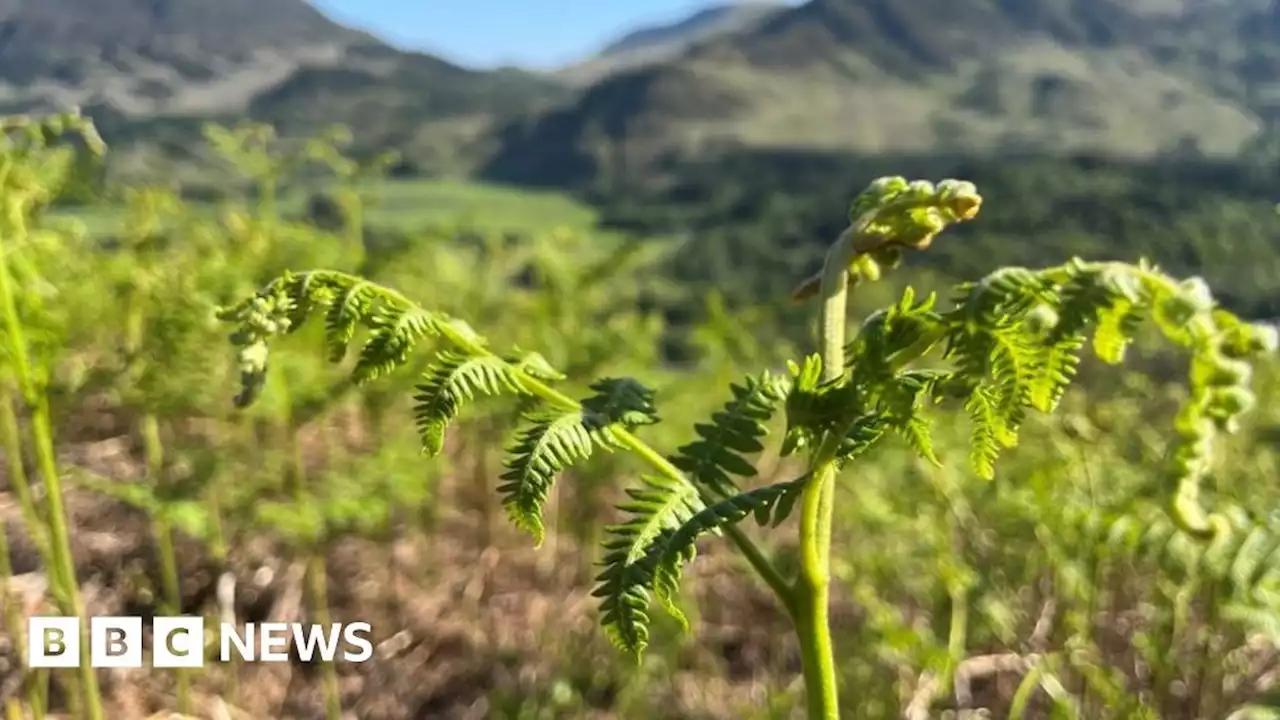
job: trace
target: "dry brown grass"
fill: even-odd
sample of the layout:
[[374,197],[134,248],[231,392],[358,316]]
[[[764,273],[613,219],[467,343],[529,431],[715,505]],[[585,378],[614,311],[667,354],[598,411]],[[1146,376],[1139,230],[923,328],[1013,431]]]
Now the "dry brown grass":
[[[545,698],[552,683],[572,676],[589,687],[597,708],[581,718],[624,718],[610,709],[630,668],[626,659],[609,647],[597,625],[596,604],[583,577],[582,549],[563,536],[539,552],[515,532],[503,534],[489,547],[478,546],[476,524],[463,514],[448,515],[434,534],[401,537],[388,546],[357,539],[339,541],[328,551],[329,597],[335,621],[370,621],[376,648],[374,660],[361,664],[338,663],[344,709],[353,717],[371,720],[486,718],[503,698]],[[697,624],[698,643],[675,650],[673,674],[652,688],[652,705],[667,708],[671,717],[730,720],[795,680],[800,658],[790,642],[787,622],[764,588],[752,584],[730,555],[712,550],[693,568],[687,597],[700,609]],[[144,515],[115,501],[73,490],[66,495],[79,573],[89,615],[150,613],[160,572]],[[217,568],[197,542],[179,544],[185,612],[216,612],[220,571],[234,579],[237,621],[306,621],[299,558],[267,536],[238,541],[226,569]],[[296,658],[292,664],[244,664],[237,673],[238,701],[226,697],[231,666],[208,664],[195,685],[200,718],[211,720],[307,720],[324,716],[320,673]],[[172,676],[148,669],[103,671],[101,675],[111,719],[167,718],[175,705]],[[13,546],[15,595],[22,597],[27,615],[52,609],[39,598],[43,585],[37,558],[8,493],[0,493],[0,509]],[[65,462],[124,482],[140,475],[123,437],[70,446],[63,454]],[[14,688],[17,667],[11,644],[0,666],[0,688]]]

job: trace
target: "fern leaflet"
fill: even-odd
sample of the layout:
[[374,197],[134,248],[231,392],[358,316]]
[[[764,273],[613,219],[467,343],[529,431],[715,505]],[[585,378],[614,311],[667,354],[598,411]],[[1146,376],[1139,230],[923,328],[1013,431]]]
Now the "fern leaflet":
[[414,398],[414,419],[420,435],[423,453],[431,457],[438,455],[443,448],[445,428],[457,415],[463,403],[479,394],[498,395],[506,391],[517,394],[523,392],[520,380],[509,364],[497,356],[486,355],[469,357],[453,351],[442,351],[437,354],[435,363],[425,371]]

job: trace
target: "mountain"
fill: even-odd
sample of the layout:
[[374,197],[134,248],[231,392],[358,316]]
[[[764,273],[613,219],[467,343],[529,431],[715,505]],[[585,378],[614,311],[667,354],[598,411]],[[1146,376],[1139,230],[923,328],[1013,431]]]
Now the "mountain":
[[635,30],[608,44],[592,58],[575,64],[558,72],[557,77],[578,85],[587,85],[611,74],[671,59],[695,44],[750,28],[782,9],[785,5],[779,2],[752,1],[712,6],[674,23],[645,27]]
[[403,52],[366,33],[343,27],[301,0],[0,0],[0,113],[81,105],[116,147],[142,145],[187,152],[202,123],[247,117],[275,124],[284,134],[308,133],[332,122],[349,124],[366,149],[395,146],[431,172],[474,173],[506,182],[577,185],[648,176],[685,159],[714,156],[736,148],[821,153],[963,153],[1016,150],[1063,152],[1086,150],[1138,158],[1166,152],[1230,155],[1280,118],[1280,11],[1272,0],[815,0],[802,5],[736,4],[713,7],[677,23],[638,29],[606,47],[597,57],[556,76],[510,68],[492,71],[468,69],[426,54]]
[[674,57],[604,78],[567,105],[503,128],[500,150],[484,171],[491,178],[519,182],[583,182],[599,175],[614,178],[643,175],[674,158],[721,152],[730,148],[855,152],[981,152],[992,150],[1096,151],[1119,156],[1144,157],[1170,151],[1230,155],[1272,121],[1280,94],[1280,14],[1268,0],[813,0],[802,6],[773,13],[755,26],[687,47]]
[[687,18],[671,24],[638,29],[607,45],[601,54],[605,56],[640,51],[658,47],[686,45],[726,31],[730,31],[756,21],[783,7],[781,3],[755,2],[726,4],[710,7],[695,13]]
[[466,69],[428,55],[398,51],[371,35],[335,24],[305,0],[23,0],[0,0],[0,112],[25,112],[79,106],[99,121],[109,141],[158,140],[183,145],[204,120],[231,120],[247,116],[279,125],[283,133],[307,132],[331,123],[343,122],[358,129],[357,135],[370,146],[397,145],[437,164],[464,163],[472,155],[483,153],[486,133],[495,118],[538,110],[566,93],[561,82],[517,70],[481,71]]
[[378,43],[371,36],[336,25],[303,0],[219,0],[218,4],[178,0],[0,0],[0,80],[6,85],[0,97],[7,109],[107,103],[128,114],[144,114],[216,112],[245,103],[306,64],[331,64],[342,60],[348,48]]

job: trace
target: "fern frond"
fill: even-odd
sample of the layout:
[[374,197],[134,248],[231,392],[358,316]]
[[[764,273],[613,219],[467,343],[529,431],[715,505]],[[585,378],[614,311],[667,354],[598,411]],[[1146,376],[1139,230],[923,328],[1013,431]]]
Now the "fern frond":
[[1061,268],[1058,291],[1058,301],[1055,308],[1058,318],[1050,337],[1056,340],[1082,333],[1091,327],[1095,327],[1104,311],[1121,303],[1140,303],[1142,299],[1140,280],[1116,266],[1108,264],[1089,265],[1076,258]]
[[768,434],[767,424],[776,414],[788,390],[786,379],[766,372],[757,377],[750,377],[730,387],[733,398],[711,416],[711,422],[695,424],[694,429],[699,439],[680,447],[670,460],[674,466],[688,474],[692,482],[707,488],[719,496],[731,495],[739,491],[731,476],[752,477],[758,474],[753,464],[744,457],[764,450],[763,438]]
[[870,451],[883,436],[888,429],[888,424],[881,413],[868,412],[858,417],[851,424],[837,453],[837,459],[842,462],[847,462],[858,458]]
[[608,423],[617,423],[630,429],[659,422],[654,405],[654,392],[632,378],[605,378],[594,383],[589,387],[595,393],[581,402],[586,411],[607,419]]
[[372,283],[360,279],[340,289],[337,296],[329,303],[325,318],[325,338],[330,361],[339,362],[345,357],[348,347],[354,338],[357,327],[370,311],[377,296],[377,287]]
[[934,310],[936,295],[930,294],[917,303],[914,290],[908,286],[897,304],[868,316],[858,333],[845,349],[847,370],[861,383],[886,381],[911,361],[926,353],[941,337],[939,333],[941,316]]
[[950,379],[950,373],[930,370],[910,370],[897,373],[888,384],[866,393],[873,396],[875,409],[883,419],[887,427],[908,443],[917,454],[932,464],[942,465],[934,450],[931,422],[925,411],[927,406],[933,403],[939,384]]
[[1094,332],[1093,347],[1096,356],[1108,364],[1117,365],[1123,362],[1127,349],[1132,342],[1144,318],[1144,314],[1138,306],[1126,299],[1122,299],[1110,307],[1104,308],[1099,315],[1097,326]]
[[648,608],[655,597],[665,611],[687,628],[687,620],[675,602],[683,567],[695,557],[695,542],[701,536],[737,523],[752,514],[760,524],[767,524],[789,511],[807,480],[807,476],[798,480],[767,486],[735,495],[708,506],[701,506],[695,490],[686,484],[664,479],[646,479],[646,489],[628,492],[633,501],[624,506],[633,516],[627,523],[611,528],[611,536],[605,545],[609,549],[595,594],[602,599],[603,623],[612,642],[621,649],[639,657],[648,643]]
[[357,384],[363,384],[390,373],[407,362],[418,341],[429,335],[437,336],[441,334],[438,316],[417,307],[400,310],[383,309],[371,315],[367,321],[372,331],[363,348],[351,376]]
[[463,404],[480,394],[494,396],[507,392],[519,394],[524,392],[520,379],[509,364],[500,358],[492,355],[468,356],[452,351],[442,351],[437,354],[435,362],[424,372],[414,399],[413,415],[421,438],[423,453],[434,458],[443,448],[445,428],[455,419]]
[[601,622],[611,642],[617,647],[639,657],[648,645],[649,636],[647,611],[650,603],[649,584],[653,569],[643,562],[647,552],[665,533],[671,533],[704,508],[697,489],[693,485],[662,476],[642,476],[642,487],[625,489],[630,500],[619,506],[620,511],[630,516],[625,522],[607,528],[603,546],[606,553],[602,562],[603,570],[596,578],[598,585],[592,595],[600,599]]
[[701,536],[737,523],[751,515],[759,525],[774,524],[777,515],[785,516],[794,505],[796,499],[809,479],[807,476],[799,479],[746,491],[706,507],[691,517],[662,541],[651,544],[644,563],[653,568],[652,584],[655,596],[669,614],[687,628],[687,621],[676,606],[675,601],[684,566],[693,560],[696,554],[696,541]]
[[1038,375],[1037,368],[1040,353],[1024,328],[1012,328],[993,331],[990,358],[990,374],[987,385],[996,401],[996,406],[1001,422],[997,428],[996,438],[1004,448],[1011,448],[1017,445],[1017,431],[1025,418],[1025,408],[1031,404],[1032,390]]
[[1228,571],[1233,587],[1244,588],[1251,592],[1261,584],[1268,574],[1276,574],[1280,565],[1280,527],[1255,526],[1244,536],[1232,557]]
[[1192,351],[1191,396],[1177,420],[1179,440],[1172,452],[1172,476],[1177,486],[1170,516],[1180,528],[1203,539],[1216,536],[1227,524],[1224,518],[1204,510],[1199,499],[1199,483],[1208,470],[1212,436],[1219,431],[1233,432],[1240,417],[1255,401],[1248,387],[1250,365],[1244,359],[1275,351],[1280,339],[1273,328],[1248,324],[1217,306],[1206,284],[1198,278],[1177,281],[1144,262],[1134,265],[1110,262],[1090,263],[1075,259],[1061,266],[1035,271],[1019,268],[1001,269],[979,282],[960,285],[955,308],[937,319],[948,344],[943,355],[955,363],[952,386],[967,387],[965,405],[974,423],[971,462],[980,475],[990,476],[999,450],[1013,445],[1025,409],[1052,412],[1075,375],[1089,331],[1093,330],[1093,349],[1104,362],[1119,362],[1145,317],[1153,317],[1165,338]]
[[[607,529],[606,555],[594,595],[601,598],[602,624],[614,645],[639,657],[649,642],[648,614],[659,548],[682,527],[701,515],[705,517],[704,491],[712,496],[742,498],[731,476],[750,477],[758,472],[746,456],[762,451],[768,424],[786,397],[789,386],[785,378],[766,372],[731,385],[732,399],[711,416],[711,422],[694,425],[699,439],[678,449],[669,461],[689,478],[643,477],[641,488],[626,490],[629,501],[618,507],[629,519]],[[671,615],[683,622],[683,616],[670,600],[670,594],[659,593],[659,599]],[[701,532],[712,532],[725,523],[708,523]]]
[[594,383],[590,388],[596,392],[581,402],[578,410],[530,417],[531,423],[518,437],[508,454],[498,491],[502,496],[502,502],[514,524],[532,534],[539,546],[546,536],[542,511],[556,478],[570,467],[587,461],[596,449],[611,451],[624,447],[615,434],[615,428],[629,430],[658,422],[653,402],[654,392],[631,378],[609,378]]
[[[1038,411],[1046,414],[1055,411],[1066,391],[1076,375],[1080,361],[1080,353],[1085,341],[1084,335],[1076,334],[1055,341],[1041,347],[1035,365],[1035,374],[1030,383],[1028,398],[1029,405]],[[1107,352],[1116,352],[1113,345],[1102,345]]]
[[596,445],[616,446],[605,425],[580,411],[531,418],[531,424],[519,434],[515,443],[509,450],[504,472],[500,476],[501,483],[497,489],[512,522],[533,535],[538,546],[545,540],[545,528],[542,518],[542,510],[556,477],[566,469],[589,459]]
[[811,353],[800,363],[788,361],[790,377],[784,404],[786,423],[781,453],[784,458],[817,444],[824,433],[837,423],[844,410],[839,403],[832,403],[833,396],[844,395],[838,386],[822,383],[823,367],[821,356]]
[[286,273],[265,286],[253,296],[235,305],[218,309],[217,318],[239,325],[230,340],[240,348],[242,387],[236,401],[239,406],[250,404],[260,393],[268,359],[268,341],[275,336],[296,332],[315,315],[323,315],[327,355],[332,362],[342,361],[360,325],[369,328],[370,337],[363,347],[351,377],[360,384],[384,375],[405,364],[416,344],[427,335],[440,336],[462,351],[472,354],[483,347],[483,342],[463,323],[440,313],[426,311],[392,290],[352,275],[329,271],[312,271],[303,273]]
[[994,478],[995,463],[1000,453],[1002,445],[1000,437],[1004,430],[996,401],[991,391],[985,384],[975,389],[966,402],[965,408],[968,412],[972,425],[970,447],[970,463],[974,471],[979,477],[989,480]]

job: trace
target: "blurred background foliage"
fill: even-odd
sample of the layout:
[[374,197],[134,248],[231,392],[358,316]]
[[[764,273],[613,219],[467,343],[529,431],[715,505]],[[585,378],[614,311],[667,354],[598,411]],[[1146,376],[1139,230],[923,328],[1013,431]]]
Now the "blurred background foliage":
[[[280,142],[262,125],[207,133],[243,180],[202,195],[171,185],[103,187],[99,197],[29,216],[29,234],[5,239],[24,326],[40,345],[78,566],[87,604],[98,612],[153,612],[171,606],[245,621],[300,618],[372,621],[378,652],[366,665],[210,666],[191,678],[148,669],[103,680],[114,717],[139,717],[170,706],[204,717],[315,718],[341,710],[362,718],[792,718],[797,711],[799,659],[781,612],[717,542],[703,549],[686,594],[693,634],[660,619],[653,649],[638,668],[611,650],[597,631],[590,590],[598,535],[635,466],[625,457],[604,456],[556,486],[547,545],[536,552],[505,523],[495,490],[510,403],[479,403],[449,437],[441,460],[422,460],[408,415],[415,374],[404,371],[358,391],[314,352],[276,351],[265,397],[245,413],[232,408],[237,367],[212,311],[287,269],[331,268],[359,273],[469,322],[484,335],[540,353],[575,381],[634,374],[656,388],[661,423],[645,439],[673,451],[728,397],[730,381],[799,356],[811,344],[807,313],[784,300],[842,226],[849,198],[875,175],[956,176],[975,182],[986,199],[982,216],[874,285],[859,286],[853,318],[888,303],[905,283],[928,291],[1008,265],[1147,256],[1176,274],[1202,274],[1229,307],[1255,319],[1280,316],[1273,171],[1170,161],[1157,170],[1088,158],[1000,163],[911,158],[737,157],[732,167],[687,168],[680,184],[594,193],[593,208],[568,198],[471,184],[352,175],[340,133],[311,144]],[[834,629],[842,678],[857,687],[846,717],[1272,718],[1280,707],[1280,513],[1280,364],[1265,365],[1255,380],[1260,404],[1213,470],[1214,501],[1273,522],[1238,546],[1204,548],[1179,535],[1164,516],[1155,467],[1164,459],[1185,358],[1140,349],[1122,370],[1086,367],[1058,415],[1034,420],[988,482],[965,471],[966,422],[959,415],[936,426],[944,470],[920,464],[908,450],[886,446],[845,471],[836,521]],[[0,505],[11,555],[10,586],[42,572],[26,519],[8,501],[30,448],[33,416],[20,410]],[[789,468],[767,456],[759,482],[780,481]],[[13,699],[18,675],[12,663],[0,669],[0,684]],[[5,358],[7,400],[22,406]],[[320,342],[307,331],[290,343]]]

